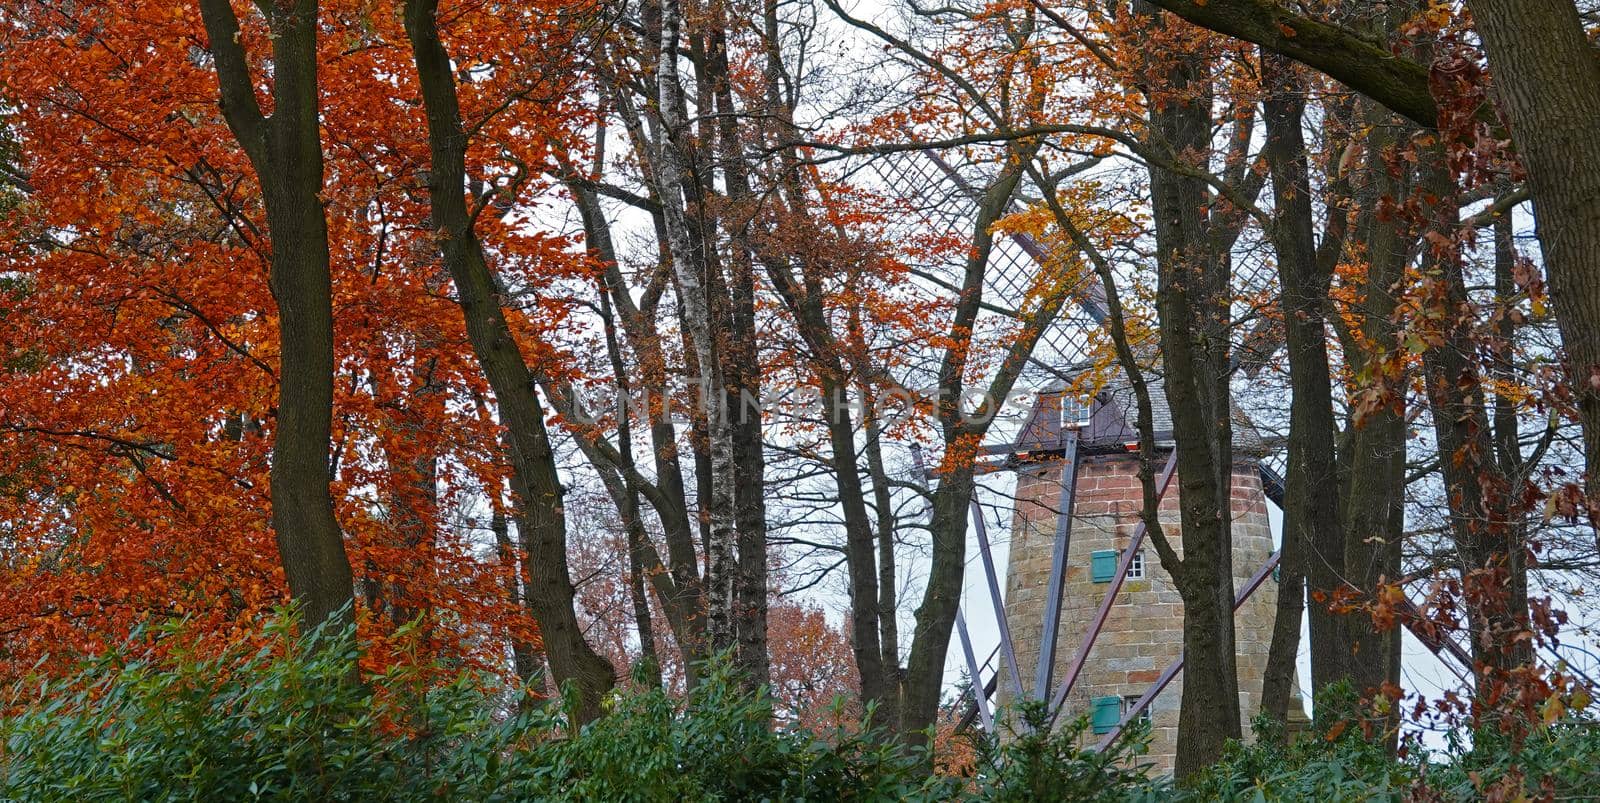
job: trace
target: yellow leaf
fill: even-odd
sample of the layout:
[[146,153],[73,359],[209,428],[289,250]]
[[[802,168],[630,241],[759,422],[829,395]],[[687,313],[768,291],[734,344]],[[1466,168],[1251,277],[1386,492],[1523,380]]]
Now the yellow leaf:
[[1582,688],[1578,688],[1571,696],[1570,706],[1573,710],[1580,711],[1584,710],[1591,704],[1592,700],[1588,692]]
[[1564,715],[1566,708],[1559,696],[1552,696],[1547,699],[1542,707],[1542,718],[1544,723],[1548,725],[1553,723]]

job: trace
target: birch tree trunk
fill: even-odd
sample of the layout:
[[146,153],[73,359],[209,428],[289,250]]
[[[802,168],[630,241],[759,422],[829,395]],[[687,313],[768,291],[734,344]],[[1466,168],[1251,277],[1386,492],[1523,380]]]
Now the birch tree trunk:
[[682,142],[688,135],[683,85],[677,65],[683,18],[678,0],[662,0],[657,70],[656,104],[661,124],[654,174],[657,193],[662,203],[669,248],[683,308],[682,317],[698,363],[696,401],[706,421],[710,471],[710,525],[706,546],[706,631],[708,647],[713,652],[737,649],[736,619],[737,533],[734,489],[736,478],[731,430],[719,364],[719,347],[705,280],[703,255],[696,249],[684,205],[688,198],[685,183],[690,181]]

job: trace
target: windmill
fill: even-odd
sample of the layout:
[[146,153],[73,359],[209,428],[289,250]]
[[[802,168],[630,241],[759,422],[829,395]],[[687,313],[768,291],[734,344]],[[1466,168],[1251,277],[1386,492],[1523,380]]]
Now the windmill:
[[[1087,663],[1144,539],[1144,525],[1140,522],[1116,558],[1106,589],[1071,660],[1060,678],[1054,678],[1066,574],[1072,538],[1075,485],[1086,448],[1082,427],[1064,424],[1061,414],[1069,394],[1043,395],[1012,442],[984,448],[987,472],[1015,469],[1024,461],[1060,460],[1054,533],[1050,543],[1049,571],[1036,666],[1021,666],[980,502],[974,494],[972,512],[987,607],[993,609],[1000,641],[985,661],[979,662],[967,624],[967,610],[958,615],[956,626],[970,685],[963,692],[970,701],[962,725],[978,722],[991,734],[996,727],[990,700],[1000,693],[1046,701],[1051,722],[1058,716]],[[948,152],[925,150],[878,157],[868,163],[883,183],[912,204],[908,224],[939,232],[970,232],[986,179],[979,165],[952,160]],[[1030,368],[1038,375],[1062,377],[1061,366],[1077,366],[1090,360],[1089,329],[1103,325],[1108,315],[1103,293],[1092,277],[1071,291],[1076,308],[1042,336]],[[1016,308],[1046,259],[1046,249],[1025,234],[1013,234],[993,251],[984,291],[997,309]],[[1137,698],[1121,708],[1113,725],[1102,732],[1097,746],[1107,746],[1133,721],[1141,716],[1184,668],[1181,650]],[[1422,643],[1460,677],[1470,677],[1471,656],[1447,636],[1423,632],[1407,622]],[[1235,610],[1248,602],[1273,574],[1280,556],[1274,551],[1235,590]],[[1265,497],[1282,509],[1285,484],[1273,466],[1275,455],[1268,453],[1255,466]],[[1174,470],[1174,455],[1170,451],[1156,488],[1164,495]],[[1252,350],[1269,352],[1277,346],[1271,334],[1256,331]],[[1251,274],[1242,280],[1254,290],[1270,289],[1271,277]],[[1034,670],[1029,684],[1023,669]],[[1403,604],[1415,613],[1409,599]]]

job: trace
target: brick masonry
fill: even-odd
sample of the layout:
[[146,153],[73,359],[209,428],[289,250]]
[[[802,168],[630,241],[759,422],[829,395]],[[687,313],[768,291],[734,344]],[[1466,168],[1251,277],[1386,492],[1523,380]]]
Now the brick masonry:
[[[1145,580],[1126,580],[1067,702],[1062,720],[1089,712],[1092,698],[1140,696],[1182,650],[1183,606],[1179,595],[1147,538],[1144,547]],[[1052,685],[1060,683],[1110,585],[1092,582],[1091,553],[1100,550],[1124,550],[1133,534],[1142,505],[1136,458],[1128,454],[1083,457],[1079,470]],[[1062,462],[1058,459],[1020,470],[1006,584],[1006,609],[1025,688],[1031,688],[1038,659],[1052,558]],[[1273,626],[1277,588],[1271,578],[1238,610],[1235,619],[1243,732],[1260,708],[1260,694]],[[1264,494],[1255,467],[1242,461],[1234,470],[1232,496],[1235,588],[1241,588],[1271,556],[1273,543]],[[1182,673],[1150,706],[1153,739],[1148,757],[1157,773],[1170,772],[1175,751]],[[1164,529],[1181,554],[1177,478],[1162,499],[1160,514]]]

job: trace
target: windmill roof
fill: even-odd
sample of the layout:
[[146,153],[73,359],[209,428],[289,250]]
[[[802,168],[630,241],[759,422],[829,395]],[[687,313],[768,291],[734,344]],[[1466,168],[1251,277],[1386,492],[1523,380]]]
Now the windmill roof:
[[[1136,394],[1124,374],[1118,371],[1091,400],[1085,421],[1082,417],[1082,401],[1073,391],[1067,381],[1059,380],[1039,392],[1026,422],[1020,431],[1014,449],[1019,452],[1060,448],[1062,433],[1072,424],[1080,425],[1080,439],[1090,446],[1121,446],[1138,440]],[[1158,447],[1171,449],[1174,444],[1172,413],[1161,377],[1152,376],[1147,379],[1154,432]],[[1231,407],[1233,448],[1238,456],[1259,456],[1265,453],[1263,437],[1235,402]],[[1070,415],[1074,420],[1064,420]]]

